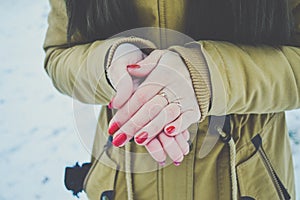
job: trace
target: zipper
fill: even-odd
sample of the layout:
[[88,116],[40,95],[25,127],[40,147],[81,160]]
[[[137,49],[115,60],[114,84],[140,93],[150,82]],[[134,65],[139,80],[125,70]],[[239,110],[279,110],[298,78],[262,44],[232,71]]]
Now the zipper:
[[286,199],[283,192],[281,187],[280,186],[278,179],[272,166],[268,158],[262,148],[260,147],[258,150],[259,153],[262,158],[262,160],[269,174],[270,175],[274,185],[281,200],[286,200]]
[[262,139],[258,133],[252,140],[252,142],[256,148],[257,151],[261,157],[262,162],[263,162],[265,167],[268,172],[270,177],[271,177],[273,184],[276,189],[278,195],[280,199],[281,200],[289,200],[290,198],[290,194],[289,196],[288,192],[281,182],[272,166],[272,165],[268,157],[262,147]]

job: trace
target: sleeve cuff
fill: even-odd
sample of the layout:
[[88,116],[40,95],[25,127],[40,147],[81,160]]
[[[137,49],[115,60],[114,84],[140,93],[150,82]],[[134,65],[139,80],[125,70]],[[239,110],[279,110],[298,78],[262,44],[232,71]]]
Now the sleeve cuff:
[[118,40],[112,45],[107,53],[106,58],[105,69],[107,70],[111,64],[113,56],[116,50],[119,46],[120,45],[124,43],[131,43],[135,45],[142,50],[146,50],[147,51],[149,49],[156,49],[156,48],[155,44],[148,40],[132,36],[127,38],[122,38]]
[[183,59],[189,71],[197,100],[201,114],[200,122],[201,122],[205,119],[208,114],[209,109],[210,105],[211,95],[211,85],[209,71],[205,58],[199,46],[194,46],[194,45],[189,47],[175,46],[170,47],[169,50],[171,50],[177,52]]

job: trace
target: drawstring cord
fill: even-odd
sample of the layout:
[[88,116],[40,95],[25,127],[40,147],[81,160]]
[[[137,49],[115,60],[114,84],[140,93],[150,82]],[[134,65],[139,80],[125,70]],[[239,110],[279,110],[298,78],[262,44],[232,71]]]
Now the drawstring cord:
[[[133,189],[131,173],[131,159],[130,155],[131,149],[131,143],[127,143],[125,146],[125,175],[127,190],[127,199],[129,200],[133,200]],[[110,121],[112,119],[112,115],[115,114],[114,111],[107,108],[107,113],[108,121]],[[111,142],[112,138],[110,135],[109,142],[106,144],[110,146],[111,146]]]
[[131,168],[131,158],[130,154],[131,150],[131,143],[127,143],[125,146],[125,174],[127,189],[127,199],[129,200],[133,200],[133,187],[132,183]]
[[217,130],[219,133],[221,137],[223,142],[229,144],[230,154],[230,165],[231,179],[232,197],[233,200],[237,200],[237,192],[238,194],[237,187],[237,178],[235,165],[236,163],[236,146],[234,141],[230,134],[226,134],[222,129],[218,127]]
[[[233,200],[237,200],[238,191],[237,190],[237,178],[235,165],[236,163],[236,146],[234,141],[230,134],[226,134],[222,129],[218,127],[217,130],[221,137],[224,143],[228,143],[230,151],[230,166],[231,178],[232,198]],[[131,171],[131,158],[130,154],[131,148],[131,143],[127,143],[125,146],[125,174],[127,189],[127,196],[128,200],[133,200],[133,189]]]

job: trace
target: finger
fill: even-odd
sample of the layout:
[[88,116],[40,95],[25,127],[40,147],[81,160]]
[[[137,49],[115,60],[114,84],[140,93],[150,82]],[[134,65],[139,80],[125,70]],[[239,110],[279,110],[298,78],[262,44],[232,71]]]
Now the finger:
[[116,109],[118,109],[122,107],[125,103],[131,96],[133,92],[133,84],[131,76],[127,73],[124,73],[124,74],[116,85],[116,90],[117,92],[115,96],[111,102],[111,106]]
[[110,102],[110,106],[113,108],[119,109],[129,98],[132,95],[133,91],[133,84],[132,77],[128,74],[127,69],[127,65],[132,63],[136,63],[142,60],[143,58],[143,54],[140,49],[135,46],[131,44],[124,44],[119,46],[114,54],[111,65],[107,70],[107,74],[110,80],[117,92],[115,97],[114,97],[113,101]]
[[178,118],[169,124],[165,126],[164,131],[167,135],[172,136],[174,136],[181,132],[182,132],[187,129],[188,129],[189,126],[197,121],[197,119],[193,111],[187,111],[183,113],[178,117]]
[[[115,135],[113,139],[113,144],[119,144],[118,147],[122,146],[132,139],[136,132],[138,131],[159,114],[165,107],[168,103],[166,99],[162,96],[161,95],[157,95],[154,97],[148,102],[125,123],[120,129],[115,132]],[[126,140],[117,142],[114,140],[120,140],[119,135],[124,133],[125,135],[126,133],[126,139],[125,136],[120,138]],[[111,130],[110,128],[109,131]]]
[[175,137],[170,137],[165,134],[159,134],[158,137],[159,140],[162,145],[162,146],[164,150],[168,155],[174,162],[177,166],[183,160],[184,156],[181,149],[175,139]]
[[183,155],[187,155],[189,152],[189,145],[187,141],[183,135],[183,133],[181,133],[177,135],[176,134],[175,139],[183,154]]
[[160,85],[150,84],[139,88],[131,97],[125,104],[124,106],[120,108],[109,123],[109,134],[113,134],[121,127],[145,104],[151,99],[161,90],[161,86]]
[[185,140],[188,141],[190,138],[190,134],[188,130],[186,130],[182,132],[182,134]]
[[159,165],[164,165],[166,158],[166,154],[161,144],[157,138],[152,139],[150,142],[145,145],[145,147],[149,153],[153,158],[155,160],[159,163],[161,164]]
[[133,92],[135,92],[138,88],[142,82],[144,80],[140,78],[133,78]]
[[[162,96],[160,95],[156,95],[144,105],[120,128],[120,131],[126,132],[126,134],[132,137],[130,139],[134,136],[136,132],[142,128],[149,122],[159,114],[168,104],[167,100]],[[125,118],[128,116],[120,116]]]
[[177,104],[173,103],[167,106],[151,121],[146,125],[136,134],[135,138],[135,142],[140,145],[146,144],[148,142],[158,134],[162,131],[166,124],[167,124],[173,121],[180,115],[180,108]]
[[157,65],[160,59],[165,52],[164,50],[154,50],[151,54],[141,61],[137,63],[135,67],[128,67],[127,69],[130,75],[138,77],[144,77],[148,75]]

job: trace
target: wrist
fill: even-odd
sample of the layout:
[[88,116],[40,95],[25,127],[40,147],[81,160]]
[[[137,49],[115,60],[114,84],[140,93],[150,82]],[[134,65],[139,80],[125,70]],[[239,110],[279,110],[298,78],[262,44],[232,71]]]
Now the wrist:
[[169,49],[178,53],[183,59],[189,72],[191,77],[194,90],[198,103],[201,114],[201,117],[200,122],[203,121],[208,114],[209,109],[211,100],[211,96],[212,94],[210,76],[208,66],[205,58],[204,55],[201,50],[198,46],[194,47],[190,47],[174,46],[170,48]]

